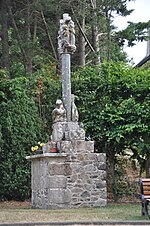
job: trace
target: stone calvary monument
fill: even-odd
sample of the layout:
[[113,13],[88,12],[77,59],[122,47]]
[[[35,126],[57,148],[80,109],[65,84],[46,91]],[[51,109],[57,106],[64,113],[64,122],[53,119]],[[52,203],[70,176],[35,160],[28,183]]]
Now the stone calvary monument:
[[60,208],[91,207],[98,207],[105,206],[107,202],[106,175],[106,157],[104,153],[94,153],[94,141],[85,141],[85,132],[83,126],[83,124],[78,122],[79,116],[77,108],[75,104],[74,96],[71,92],[70,67],[70,55],[75,52],[76,48],[75,43],[75,35],[74,24],[71,18],[68,14],[63,14],[63,19],[60,20],[60,29],[58,33],[58,50],[61,56],[62,70],[62,100],[56,100],[56,107],[52,113],[53,125],[52,140],[58,152],[56,153],[50,153],[51,143],[49,142],[43,146],[43,154],[39,154],[25,157],[26,159],[31,160],[32,192],[32,207],[45,209]]

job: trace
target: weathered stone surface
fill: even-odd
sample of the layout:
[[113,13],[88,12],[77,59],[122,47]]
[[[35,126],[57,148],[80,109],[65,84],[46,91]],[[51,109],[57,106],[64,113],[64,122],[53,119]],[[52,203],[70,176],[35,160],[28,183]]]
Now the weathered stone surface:
[[90,193],[87,191],[83,191],[85,192],[81,193],[81,197],[83,198],[87,197],[85,198],[89,197],[88,198],[90,197]]
[[105,163],[106,161],[106,154],[104,153],[96,153],[97,157],[97,161],[100,162],[101,162]]
[[71,89],[70,72],[70,54],[69,54],[65,53],[67,54],[62,54],[62,83],[62,96],[64,105],[66,110],[67,116],[67,121],[70,122],[71,120]]
[[54,175],[56,176],[51,176],[48,178],[48,182],[47,185],[48,183],[48,188],[55,188],[53,189],[58,188],[66,188],[67,186],[67,178],[64,176],[58,176]]
[[65,166],[65,176],[73,175],[72,174],[72,169],[69,163],[66,163]]
[[61,189],[49,189],[48,194],[49,192],[49,203],[57,204],[61,204],[65,205],[63,204],[68,203],[71,201],[71,192],[69,190]]
[[77,152],[82,152],[80,151],[85,152],[86,150],[86,145],[85,141],[80,140],[76,140],[75,142],[74,140],[74,151]]
[[53,125],[53,130],[52,137],[53,141],[57,144],[57,147],[58,145],[60,146],[56,148],[60,148],[58,149],[60,152],[61,148],[61,142],[65,135],[65,130],[66,122],[62,121],[64,122],[55,122]]
[[100,163],[98,165],[98,170],[106,170],[106,163],[104,162]]
[[101,188],[100,197],[100,198],[108,200],[107,199],[106,187],[102,189]]
[[83,191],[83,188],[79,187],[75,187],[72,189],[72,193],[74,197],[78,197],[80,193],[84,192]]
[[38,160],[41,164],[41,160],[42,161],[46,162],[45,161],[51,162],[56,161],[56,157],[57,158],[57,162],[62,162],[66,161],[66,158],[67,154],[65,153],[45,153],[43,154],[39,154],[30,156],[26,156],[27,161],[28,160],[30,160],[34,161],[35,159],[35,164],[38,164]]
[[71,141],[69,141],[65,140],[67,141],[62,141],[61,144],[61,151],[67,153],[72,153],[73,151],[73,149]]
[[92,164],[88,164],[90,165],[84,166],[84,171],[87,172],[93,173],[97,170],[95,166]]
[[94,208],[95,207],[102,207],[106,206],[107,202],[107,200],[105,199],[99,198],[99,200],[95,202]]
[[68,16],[70,15],[66,13],[64,14],[63,15],[63,19],[60,20],[60,28],[58,32],[58,48],[59,54],[68,53],[74,53],[76,49],[75,42],[75,35],[74,22],[72,21],[70,16]]
[[69,141],[80,140],[85,140],[85,132],[81,123],[79,125],[78,122],[67,122],[65,126],[65,140]]
[[[96,207],[105,206],[107,202],[106,175],[106,157],[104,153],[99,153],[97,154],[90,151],[93,146],[93,142],[85,141],[80,140],[76,140],[72,142],[68,141],[63,141],[63,146],[65,150],[67,150],[68,154],[62,153],[55,155],[49,156],[45,156],[41,155],[41,159],[39,156],[31,158],[32,164],[32,205],[34,208],[51,209],[57,208],[92,207]],[[86,150],[88,146],[89,150]]]
[[77,179],[78,176],[76,175],[70,175],[70,178],[68,175],[67,180],[68,178],[67,182],[69,182],[66,184],[72,184],[72,185],[76,183]]
[[94,152],[94,141],[86,141],[86,150],[91,153],[92,152]]
[[51,163],[53,164],[49,164],[48,171],[50,176],[57,175],[64,175],[65,173],[65,165],[63,164],[59,164]]
[[65,163],[67,164],[60,164],[62,163],[58,164],[52,163],[51,165],[50,163],[48,169],[49,175],[53,176],[51,175],[70,175],[72,170],[69,164]]
[[96,181],[96,188],[100,189],[105,188],[106,188],[106,181],[103,181],[99,180],[101,181]]
[[81,170],[81,165],[77,162],[74,162],[70,163],[70,166],[72,170],[73,174],[76,174],[80,172]]
[[100,170],[100,176],[101,180],[106,180],[106,171],[102,170]]

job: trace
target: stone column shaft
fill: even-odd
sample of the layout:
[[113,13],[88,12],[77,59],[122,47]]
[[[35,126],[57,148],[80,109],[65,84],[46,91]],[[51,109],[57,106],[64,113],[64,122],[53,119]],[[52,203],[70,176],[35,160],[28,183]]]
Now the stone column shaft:
[[70,71],[70,54],[68,53],[63,53],[62,56],[62,95],[64,106],[66,110],[67,116],[67,121],[70,122],[71,120],[71,88]]

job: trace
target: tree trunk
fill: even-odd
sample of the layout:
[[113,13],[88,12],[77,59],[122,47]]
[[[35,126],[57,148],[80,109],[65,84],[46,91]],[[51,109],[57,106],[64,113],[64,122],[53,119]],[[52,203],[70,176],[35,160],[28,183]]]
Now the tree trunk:
[[[85,44],[85,39],[80,29],[79,31],[79,65],[81,66],[85,66],[85,48],[86,42]],[[84,33],[85,29],[85,17],[83,17],[81,22],[80,23],[81,27]]]
[[100,64],[100,55],[99,50],[100,52],[99,45],[99,40],[98,33],[98,29],[96,25],[93,25],[92,28],[92,39],[93,47],[95,51],[96,54],[95,55],[94,63],[95,65]]
[[23,60],[25,71],[26,69],[26,65],[28,61],[25,49],[23,47],[22,43],[23,43],[18,29],[14,16],[12,10],[11,2],[8,0],[6,0],[7,9],[9,14],[9,16],[11,20],[12,26],[13,24],[14,31],[15,31],[19,46],[23,56]]
[[111,53],[110,55],[111,51],[111,38],[110,31],[111,33],[110,22],[110,16],[108,12],[108,10],[106,10],[106,14],[107,28],[107,60],[108,62],[111,58]]
[[96,0],[91,0],[91,4],[93,9],[93,16],[92,31],[92,41],[93,49],[94,49],[96,54],[94,56],[94,63],[95,65],[100,64],[100,55],[99,40],[99,33],[98,29],[97,14],[97,4]]
[[6,4],[5,0],[1,0],[0,5],[0,15],[1,27],[1,31],[2,47],[2,64],[3,68],[9,69],[10,64],[9,63],[9,52],[8,35],[8,30],[7,17],[7,13]]
[[107,172],[107,181],[108,193],[112,193],[111,194],[113,197],[114,199],[114,194],[113,189],[115,178],[115,156],[114,152],[115,153],[112,149],[113,148],[108,147],[106,151],[107,157],[108,158],[108,162],[107,167],[108,165]]
[[83,8],[82,15],[82,20],[81,18],[79,23],[79,19],[78,21],[77,17],[72,7],[71,8],[71,9],[76,21],[76,23],[79,29],[79,65],[84,66],[85,64],[86,55],[85,52],[86,45],[89,46],[91,52],[92,51],[95,55],[95,51],[93,47],[90,42],[85,33],[85,19],[84,10]]
[[33,69],[32,60],[32,54],[31,39],[30,23],[30,5],[29,0],[27,0],[26,18],[25,19],[25,27],[27,38],[27,44],[25,49],[26,55],[26,74],[28,74],[32,73],[32,67]]
[[45,19],[44,14],[41,8],[41,15],[44,25],[46,32],[48,38],[49,44],[51,47],[56,61],[58,61],[57,52],[56,54],[55,48],[52,41],[51,35],[50,35],[48,30],[48,26]]

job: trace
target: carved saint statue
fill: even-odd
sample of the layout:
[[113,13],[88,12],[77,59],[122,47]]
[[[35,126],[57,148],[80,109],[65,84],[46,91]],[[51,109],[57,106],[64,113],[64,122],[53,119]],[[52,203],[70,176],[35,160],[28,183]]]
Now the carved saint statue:
[[65,122],[66,120],[66,111],[61,100],[57,100],[56,103],[56,107],[53,111],[52,113],[52,117],[53,123],[60,122]]
[[75,52],[76,48],[75,43],[75,36],[74,23],[71,19],[71,17],[67,14],[63,14],[63,19],[60,20],[60,29],[58,33],[58,50],[60,54],[65,53],[71,53]]
[[66,111],[63,105],[63,102],[61,100],[57,100],[56,103],[56,108],[53,110],[52,115],[53,125],[52,140],[56,143],[56,147],[58,151],[61,151],[61,142],[64,137],[65,129],[66,115]]

